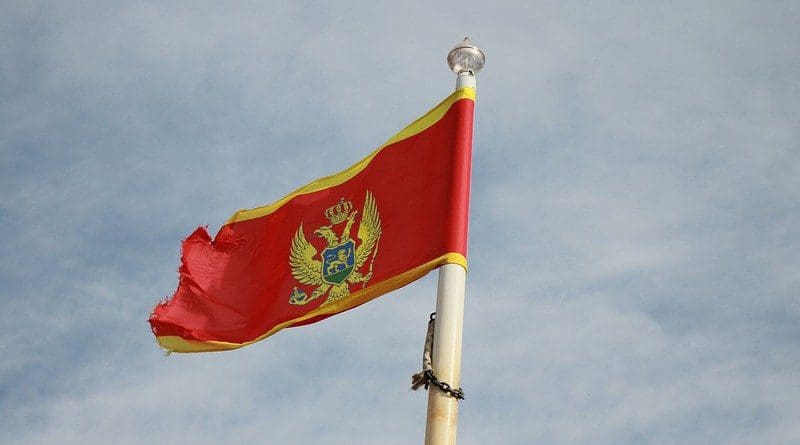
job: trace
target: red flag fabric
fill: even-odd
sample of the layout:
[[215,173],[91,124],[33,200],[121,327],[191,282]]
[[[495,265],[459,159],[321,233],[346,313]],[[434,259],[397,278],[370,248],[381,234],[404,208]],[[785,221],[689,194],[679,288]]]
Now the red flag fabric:
[[446,262],[466,265],[474,89],[464,88],[458,90],[361,161],[342,172],[312,182],[270,205],[236,212],[212,239],[204,228],[199,228],[183,241],[178,287],[173,296],[155,307],[148,321],[160,345],[173,352],[197,352],[235,349],[263,339],[284,328],[312,323],[362,304],[419,278]]

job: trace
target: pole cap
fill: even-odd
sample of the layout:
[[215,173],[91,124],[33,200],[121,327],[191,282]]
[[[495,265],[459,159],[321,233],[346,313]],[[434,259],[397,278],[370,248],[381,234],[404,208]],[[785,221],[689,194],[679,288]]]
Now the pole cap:
[[466,36],[462,41],[458,42],[448,55],[447,60],[448,65],[454,73],[459,74],[466,72],[473,74],[477,73],[483,68],[485,61],[485,53],[479,48]]

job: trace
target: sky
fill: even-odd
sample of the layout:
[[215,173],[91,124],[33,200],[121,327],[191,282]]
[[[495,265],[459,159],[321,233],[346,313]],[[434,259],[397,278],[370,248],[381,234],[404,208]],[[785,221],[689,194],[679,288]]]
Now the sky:
[[423,442],[427,396],[409,390],[410,374],[419,371],[428,314],[434,310],[437,272],[358,308],[310,326],[285,330],[262,342],[232,352],[164,356],[146,323],[153,306],[176,289],[180,241],[201,225],[214,232],[234,211],[273,202],[306,182],[347,168],[448,95],[456,83],[444,60],[452,46],[467,34],[487,52],[486,66],[477,79],[469,260],[461,383],[468,399],[460,403],[459,444],[800,444],[800,3],[788,1],[624,2],[462,2],[3,2],[0,18],[0,262],[0,444],[264,443],[399,444]]

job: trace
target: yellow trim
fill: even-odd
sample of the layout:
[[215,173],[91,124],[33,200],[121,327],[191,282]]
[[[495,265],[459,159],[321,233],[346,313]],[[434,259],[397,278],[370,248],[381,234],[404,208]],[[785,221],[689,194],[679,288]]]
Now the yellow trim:
[[467,269],[467,260],[462,254],[450,252],[443,255],[433,260],[362,290],[352,293],[349,297],[326,306],[319,307],[298,318],[281,323],[254,340],[243,343],[234,343],[215,341],[207,341],[187,340],[177,336],[158,336],[157,340],[161,347],[174,352],[188,353],[195,352],[207,352],[237,349],[262,340],[285,328],[322,315],[332,315],[352,308],[405,285],[423,276],[431,270],[445,264],[458,264]]
[[344,183],[366,168],[372,159],[385,147],[423,132],[441,119],[455,102],[461,99],[475,100],[475,88],[460,88],[431,110],[396,134],[365,158],[343,171],[314,181],[297,189],[275,203],[251,209],[242,209],[233,214],[225,224],[253,219],[270,214],[298,195],[311,193]]

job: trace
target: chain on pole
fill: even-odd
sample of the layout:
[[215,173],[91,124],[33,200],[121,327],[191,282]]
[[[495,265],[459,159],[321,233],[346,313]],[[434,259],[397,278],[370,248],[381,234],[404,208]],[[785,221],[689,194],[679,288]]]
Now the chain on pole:
[[448,383],[440,381],[435,375],[432,365],[434,330],[435,326],[436,312],[430,313],[423,356],[423,368],[422,372],[412,375],[412,385],[411,389],[415,390],[422,386],[427,390],[431,385],[436,387],[445,394],[458,400],[464,400],[465,396],[464,391],[460,388],[453,389]]

